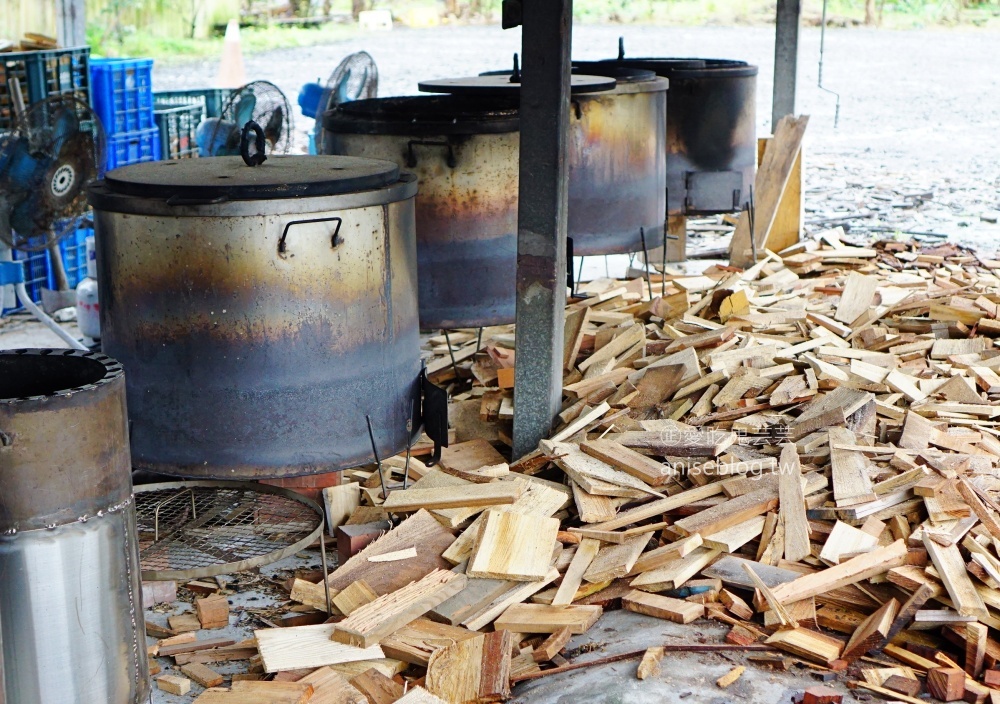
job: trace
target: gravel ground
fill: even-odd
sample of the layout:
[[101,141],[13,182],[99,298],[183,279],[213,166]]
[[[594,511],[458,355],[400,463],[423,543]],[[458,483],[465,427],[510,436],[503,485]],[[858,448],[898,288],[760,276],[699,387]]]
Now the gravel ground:
[[[820,36],[818,29],[802,29],[798,94],[800,112],[812,115],[807,134],[807,222],[813,230],[825,227],[829,218],[860,213],[867,217],[846,222],[858,233],[877,228],[942,234],[966,244],[981,246],[992,257],[1000,227],[981,218],[994,218],[1000,207],[1000,72],[996,70],[996,48],[1000,43],[1000,33],[970,29],[900,31],[829,29],[826,38],[824,84],[841,95],[839,124],[834,127],[835,97],[816,87]],[[374,55],[380,71],[380,96],[413,94],[420,79],[472,74],[508,66],[520,43],[520,30],[503,31],[494,25],[411,30],[403,28],[309,48],[275,51],[246,57],[247,76],[274,81],[294,102],[302,84],[326,76],[347,53],[363,49]],[[628,55],[723,57],[747,60],[760,66],[757,101],[759,134],[769,134],[773,60],[773,27],[671,27],[582,25],[574,28],[574,57],[582,60],[615,56],[618,36],[625,36]],[[153,82],[160,89],[210,85],[218,71],[217,61],[156,67]],[[313,124],[295,109],[299,148]],[[929,200],[904,197],[932,193]]]

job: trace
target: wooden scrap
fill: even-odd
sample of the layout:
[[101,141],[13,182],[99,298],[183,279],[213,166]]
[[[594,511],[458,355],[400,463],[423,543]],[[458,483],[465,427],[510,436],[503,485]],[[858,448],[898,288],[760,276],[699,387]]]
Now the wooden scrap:
[[716,680],[716,685],[721,688],[725,689],[737,681],[742,675],[746,671],[746,667],[741,665],[734,668],[724,675]]
[[358,608],[375,600],[378,596],[365,581],[362,579],[352,583],[338,593],[332,599],[333,606],[343,615],[349,615]]
[[564,649],[566,645],[572,637],[572,630],[568,627],[564,627],[554,632],[533,651],[532,657],[535,662],[540,664],[551,660]]
[[488,511],[473,550],[466,573],[471,577],[532,581],[543,578],[548,571],[553,548],[559,528],[559,519],[510,512]]
[[286,670],[321,667],[328,665],[383,658],[385,653],[377,645],[366,648],[360,648],[333,641],[331,636],[336,628],[336,624],[318,624],[320,625],[262,629],[254,632],[263,665],[266,672],[275,672]]
[[641,680],[657,676],[661,673],[660,663],[664,655],[664,647],[650,647],[643,654],[637,670],[637,678]]
[[330,637],[335,641],[361,648],[367,648],[377,644],[379,640],[393,633],[420,616],[426,613],[463,589],[467,581],[466,576],[443,570],[435,570],[421,579],[397,590],[358,607],[344,620],[338,623]]
[[779,515],[784,527],[784,551],[785,559],[793,562],[798,561],[809,555],[811,551],[808,524],[805,507],[805,499],[802,487],[801,470],[797,449],[795,443],[785,443],[782,448],[780,462],[780,471],[778,484],[779,498]]
[[205,665],[198,663],[193,663],[181,666],[180,670],[185,676],[199,685],[204,688],[216,687],[222,684],[224,680],[223,676]]
[[403,686],[383,674],[376,669],[372,668],[350,679],[350,684],[360,691],[368,700],[372,704],[391,704],[401,698],[403,694]]
[[600,606],[575,605],[556,607],[540,604],[513,604],[494,623],[494,628],[521,633],[552,633],[565,627],[569,627],[573,634],[581,634],[594,625],[603,611]]
[[634,590],[622,598],[622,606],[627,610],[682,624],[691,622],[704,616],[705,610],[701,604],[694,603],[679,599]]

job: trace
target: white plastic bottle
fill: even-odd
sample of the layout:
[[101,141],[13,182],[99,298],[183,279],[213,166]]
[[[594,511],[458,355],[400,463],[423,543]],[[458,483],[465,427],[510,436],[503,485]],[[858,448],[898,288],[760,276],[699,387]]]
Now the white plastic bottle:
[[100,339],[100,328],[98,290],[96,264],[95,238],[91,235],[86,240],[86,254],[87,276],[78,285],[76,289],[76,306],[77,322],[82,335],[95,341]]

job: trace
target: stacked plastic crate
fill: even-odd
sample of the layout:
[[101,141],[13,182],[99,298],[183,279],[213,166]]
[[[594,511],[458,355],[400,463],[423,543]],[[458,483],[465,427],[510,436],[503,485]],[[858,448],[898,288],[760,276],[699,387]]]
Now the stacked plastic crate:
[[222,108],[231,93],[231,89],[212,88],[169,91],[159,91],[154,94],[154,116],[160,131],[163,158],[170,159],[197,157],[199,152],[196,140],[196,131],[198,126],[205,118],[221,116]]
[[[55,96],[69,96],[87,104],[91,103],[90,50],[88,46],[62,49],[4,53],[0,54],[0,133],[12,130],[16,120],[13,107],[13,85],[16,78],[26,104],[30,105]],[[25,285],[30,298],[36,302],[40,302],[42,287],[54,287],[50,257],[48,251],[28,252],[7,250],[7,255],[0,251],[0,256],[23,262]],[[78,251],[85,251],[84,243],[87,232],[82,230],[66,238],[60,245],[67,274],[71,286],[85,274],[85,262],[80,266]],[[0,315],[20,310],[22,306],[15,298],[12,286],[0,286]]]
[[153,97],[151,77],[153,63],[152,59],[92,59],[91,66],[92,100],[94,109],[103,123],[107,138],[107,170],[135,163],[159,160],[162,154],[159,130],[155,124],[153,112]]

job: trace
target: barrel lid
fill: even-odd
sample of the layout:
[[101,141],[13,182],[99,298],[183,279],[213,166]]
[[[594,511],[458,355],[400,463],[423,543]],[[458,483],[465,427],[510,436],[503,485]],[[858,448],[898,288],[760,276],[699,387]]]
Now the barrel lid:
[[656,81],[657,75],[655,71],[636,67],[624,66],[598,61],[572,61],[573,73],[610,77],[614,78],[618,84]]
[[517,96],[465,96],[444,94],[439,95],[405,96],[367,99],[342,103],[323,115],[324,128],[335,133],[400,135],[475,134],[516,132],[519,127]]
[[115,193],[146,198],[182,199],[205,203],[217,200],[235,200],[276,199],[309,196],[324,196],[378,189],[397,182],[400,176],[396,163],[384,160],[341,156],[309,156],[275,155],[256,167],[247,166],[240,157],[217,157],[148,162],[127,166],[108,172],[105,177],[106,188]]
[[657,75],[669,78],[731,78],[757,76],[758,67],[741,60],[692,58],[648,57],[620,58],[599,61],[607,65],[655,71]]
[[[520,94],[520,81],[511,81],[511,73],[504,72],[499,74],[439,79],[420,82],[417,87],[424,92],[475,95]],[[571,93],[578,94],[613,90],[616,85],[615,79],[611,77],[576,74],[571,75]]]

